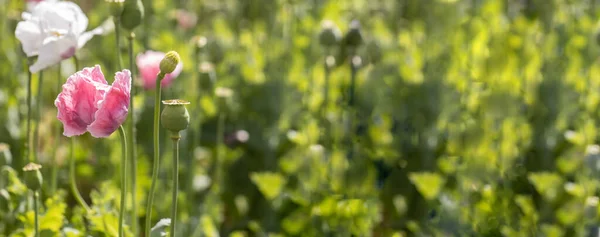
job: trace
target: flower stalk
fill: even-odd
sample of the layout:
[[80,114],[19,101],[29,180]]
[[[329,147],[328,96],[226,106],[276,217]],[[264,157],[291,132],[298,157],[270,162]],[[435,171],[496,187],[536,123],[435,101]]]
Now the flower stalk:
[[154,152],[153,167],[151,187],[149,193],[146,211],[145,236],[150,236],[152,211],[154,195],[159,169],[160,154],[159,141],[160,108],[161,88],[161,82],[164,78],[166,74],[173,72],[176,68],[180,61],[179,53],[171,51],[166,53],[159,66],[160,71],[158,72],[156,83],[154,111],[153,137],[154,143]]
[[180,131],[185,129],[189,126],[190,120],[189,113],[185,107],[189,102],[181,100],[168,100],[162,102],[166,106],[161,115],[162,126],[170,131],[173,142],[173,183],[171,221],[171,227],[170,236],[174,237],[176,232],[177,214],[178,188],[179,188],[179,142],[181,138]]
[[[55,125],[54,132],[56,137],[55,138],[53,149],[52,157],[52,161],[50,192],[52,194],[54,194],[57,188],[58,165],[56,160],[58,148],[60,144],[60,139],[61,135],[60,130],[60,126],[57,122]],[[61,91],[62,80],[61,69],[61,65],[59,62],[57,70],[56,89],[56,93],[54,94],[59,94]]]
[[170,237],[174,237],[176,232],[177,214],[178,189],[179,185],[179,177],[178,173],[179,169],[179,142],[181,137],[178,131],[177,133],[172,133],[171,138],[173,142],[173,186],[172,199],[171,222],[171,226]]
[[70,146],[70,164],[69,168],[70,174],[70,186],[72,194],[80,205],[82,207],[85,209],[86,213],[89,213],[91,209],[90,208],[84,200],[79,191],[76,184],[75,159],[74,144],[75,138],[71,138],[69,148]]
[[154,152],[153,166],[151,186],[149,191],[147,204],[146,208],[145,231],[145,236],[150,236],[151,222],[154,194],[158,177],[160,157],[159,140],[160,107],[161,89],[161,81],[165,75],[162,71],[157,75],[155,95],[154,112],[153,134]]
[[[129,136],[127,142],[129,148],[128,153],[128,158],[131,163],[131,202],[132,204],[131,211],[132,231],[136,237],[138,232],[137,211],[137,169],[137,165],[135,143],[135,122],[134,103],[135,87],[131,87],[130,107],[130,111],[128,115],[129,119],[128,128]],[[131,71],[132,85],[134,85],[133,81],[135,77],[134,53],[134,43],[135,35],[132,31],[128,37],[129,51],[129,67]]]
[[39,126],[41,119],[41,104],[43,100],[42,88],[43,82],[43,71],[40,71],[38,75],[37,95],[36,97],[37,101],[36,102],[35,125],[33,133],[33,138],[32,142],[33,144],[32,148],[33,154],[33,160],[36,161],[38,160],[38,155],[39,155],[37,151],[39,144]]
[[120,200],[119,223],[119,237],[124,237],[124,215],[126,207],[125,208],[126,203],[125,202],[127,190],[127,154],[128,156],[127,149],[127,140],[123,126],[121,126],[118,128],[121,140],[122,151],[121,162],[121,195]]
[[39,225],[39,209],[38,205],[39,199],[39,192],[37,191],[33,191],[34,205],[34,214],[35,236],[38,237],[40,236]]
[[[27,110],[26,131],[26,140],[25,144],[26,156],[25,156],[27,161],[31,162],[32,150],[30,133],[31,133],[31,118],[32,96],[32,79],[33,75],[31,71],[29,69],[28,72],[27,93]],[[30,67],[33,63],[33,60],[30,56],[30,58],[28,58],[28,63]]]

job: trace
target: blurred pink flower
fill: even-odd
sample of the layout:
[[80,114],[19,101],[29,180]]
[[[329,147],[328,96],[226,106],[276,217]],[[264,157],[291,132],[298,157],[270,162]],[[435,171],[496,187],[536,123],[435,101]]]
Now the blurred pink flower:
[[88,67],[70,76],[62,88],[63,89],[55,101],[55,105],[58,109],[58,113],[57,118],[63,123],[64,129],[63,135],[69,137],[81,135],[88,131],[93,137],[100,138],[110,136],[125,121],[127,117],[130,99],[131,81],[131,74],[129,70],[125,70],[116,73],[112,86],[107,83],[99,65],[93,67]]
[[195,13],[182,9],[178,9],[171,12],[171,17],[175,19],[177,22],[178,26],[184,30],[189,30],[195,27],[197,23],[197,17]]
[[[156,79],[159,72],[160,71],[159,66],[161,61],[166,54],[162,52],[152,51],[149,50],[144,53],[140,54],[136,57],[136,63],[139,71],[142,78],[143,88],[147,90],[155,89],[156,85]],[[161,87],[168,87],[171,82],[182,72],[183,66],[181,62],[180,62],[172,73],[166,74],[164,78],[161,82]]]

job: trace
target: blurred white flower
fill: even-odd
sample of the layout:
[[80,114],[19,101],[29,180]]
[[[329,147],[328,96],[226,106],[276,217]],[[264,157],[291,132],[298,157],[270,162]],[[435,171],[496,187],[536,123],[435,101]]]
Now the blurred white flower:
[[37,61],[28,69],[34,73],[58,63],[62,60],[70,58],[75,54],[76,50],[84,46],[93,36],[104,32],[104,27],[99,27],[91,31],[85,32],[88,25],[88,19],[78,5],[72,2],[62,1],[42,1],[36,4],[31,13],[26,12],[22,14],[23,21],[19,22],[14,33],[21,43],[23,50],[28,57],[38,56]]
[[44,2],[55,2],[58,0],[27,0],[26,7],[27,5],[27,11],[29,12],[33,11],[33,10],[39,3]]

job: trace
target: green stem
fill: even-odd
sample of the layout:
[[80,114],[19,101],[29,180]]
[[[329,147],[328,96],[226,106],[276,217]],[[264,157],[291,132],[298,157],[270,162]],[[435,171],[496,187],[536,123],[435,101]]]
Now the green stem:
[[221,166],[223,165],[222,156],[222,151],[224,132],[225,118],[225,114],[222,108],[221,107],[221,111],[219,113],[218,118],[218,122],[216,134],[216,144],[215,167],[215,177],[214,181],[218,183],[217,190],[217,194],[220,196],[221,191],[223,187],[222,186],[222,173],[223,171]]
[[115,17],[114,19],[115,29],[116,45],[117,51],[116,49],[117,55],[117,69],[115,70],[119,70],[123,68],[123,65],[121,55],[120,33],[120,19],[119,17]]
[[[56,161],[58,148],[60,144],[61,133],[60,130],[60,123],[57,121],[55,124],[55,138],[53,150],[52,155],[52,161],[51,178],[51,189],[50,193],[53,194],[55,193],[57,187],[58,165]],[[61,65],[59,62],[57,71],[56,88],[56,95],[58,95],[61,91],[62,80],[61,75]]]
[[[30,135],[31,131],[31,115],[32,93],[32,79],[33,75],[32,75],[31,71],[28,70],[28,74],[27,93],[27,110],[26,131],[26,139],[25,146],[27,153],[26,158],[28,162],[32,162],[31,155],[31,139]],[[29,59],[29,65],[30,67],[32,63],[32,59]]]
[[121,165],[121,195],[120,200],[119,223],[119,237],[124,237],[124,227],[123,229],[124,221],[124,215],[126,207],[125,206],[125,202],[127,190],[127,140],[124,129],[121,125],[118,130],[120,135],[122,148]]
[[353,49],[350,60],[351,78],[350,86],[349,90],[348,113],[349,118],[348,119],[348,124],[347,139],[348,144],[350,148],[348,152],[348,157],[350,160],[353,156],[355,147],[354,142],[355,129],[354,122],[355,112],[354,114],[355,108],[355,97],[356,79],[358,70],[358,66],[354,65],[353,58],[355,54],[355,49]]
[[[135,143],[135,116],[134,106],[135,86],[132,86],[131,91],[130,101],[129,118],[128,128],[129,136],[127,141],[129,149],[128,151],[129,159],[131,163],[131,202],[132,204],[131,211],[132,231],[134,236],[138,236],[137,206],[137,165]],[[134,85],[133,81],[135,78],[134,51],[133,49],[134,45],[135,34],[131,32],[128,38],[129,50],[129,66],[131,73],[132,85]]]
[[153,1],[151,0],[144,0],[143,3],[145,10],[146,16],[144,17],[143,28],[144,35],[143,36],[143,45],[145,50],[149,50],[149,40],[151,33],[151,29],[152,29],[151,25],[151,21],[153,17],[154,10],[152,5]]
[[84,208],[86,212],[90,213],[90,208],[86,203],[78,190],[76,183],[75,172],[75,163],[74,144],[75,138],[71,138],[70,145],[70,168],[69,166],[70,174],[70,181],[71,191],[77,202]]
[[159,170],[159,163],[160,159],[159,148],[159,139],[160,109],[161,87],[161,80],[166,75],[161,72],[157,76],[156,84],[154,112],[154,131],[153,135],[154,143],[154,156],[153,165],[152,180],[150,190],[148,195],[148,199],[146,209],[145,232],[145,236],[150,236],[151,222],[154,194]]
[[172,199],[171,222],[171,226],[170,237],[174,237],[176,232],[177,214],[178,189],[179,185],[179,143],[180,137],[179,133],[174,133],[171,138],[173,141],[173,188]]
[[80,69],[79,66],[79,61],[76,55],[73,55],[73,59],[75,66],[75,71],[78,71]]
[[35,120],[36,120],[33,133],[33,146],[32,146],[34,161],[38,162],[38,155],[37,151],[39,143],[39,124],[41,120],[41,104],[43,100],[42,88],[43,80],[43,71],[40,71],[39,73],[37,91],[37,95]]
[[35,236],[38,237],[40,232],[39,231],[39,214],[38,203],[39,195],[38,191],[33,191],[34,205],[34,209],[35,215],[34,219],[35,227]]

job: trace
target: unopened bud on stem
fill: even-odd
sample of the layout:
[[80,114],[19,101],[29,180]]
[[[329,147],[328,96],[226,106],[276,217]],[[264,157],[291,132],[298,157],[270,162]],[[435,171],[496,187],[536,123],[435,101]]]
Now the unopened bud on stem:
[[178,53],[174,51],[170,51],[166,53],[165,57],[161,60],[159,68],[160,68],[160,73],[165,74],[167,74],[173,72],[176,68],[180,61],[180,57]]

